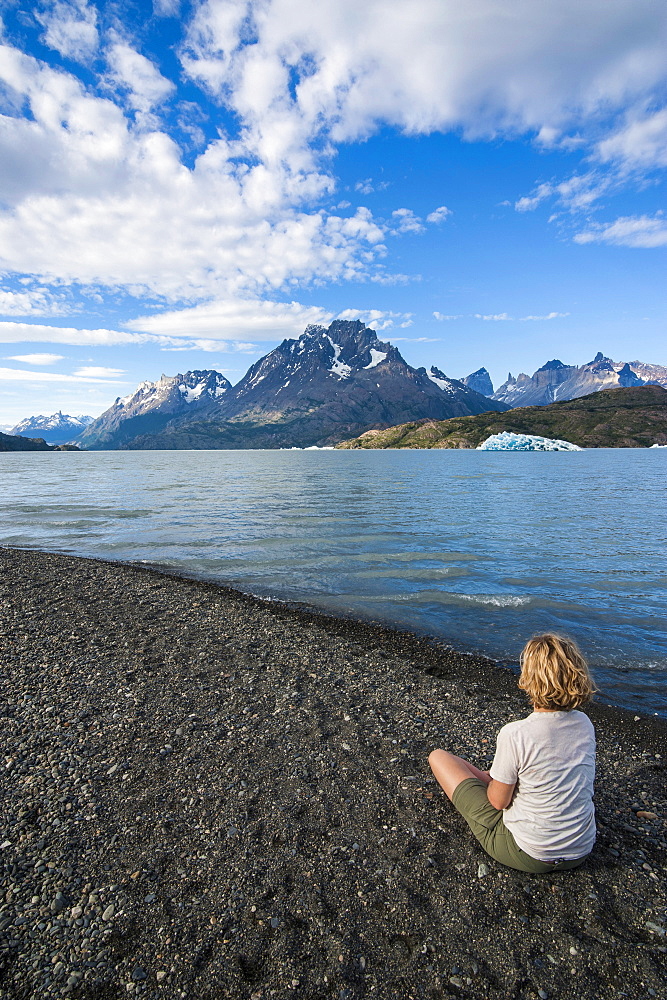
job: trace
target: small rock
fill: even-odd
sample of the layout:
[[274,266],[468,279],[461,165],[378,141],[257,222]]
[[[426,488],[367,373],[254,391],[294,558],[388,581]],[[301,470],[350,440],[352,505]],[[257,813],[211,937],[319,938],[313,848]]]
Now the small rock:
[[538,991],[538,995],[540,998],[540,1000],[547,1000],[548,996],[548,994],[545,990],[540,988]]
[[449,977],[449,982],[453,985],[459,987],[463,987],[464,984],[462,978],[456,975]]
[[488,866],[484,863],[479,863],[478,870],[477,874],[479,879],[483,878],[489,874]]
[[167,974],[168,973],[164,970],[159,970],[156,974],[156,978],[157,982],[162,982],[165,978]]
[[132,978],[135,982],[140,981],[146,979],[146,973],[141,966],[136,966],[132,972]]
[[270,924],[271,928],[275,929],[278,927],[279,923],[279,919],[276,917],[272,917],[270,920]]
[[115,908],[114,904],[109,904],[103,912],[102,915],[102,919],[105,921],[110,921],[113,917],[115,913]]
[[639,810],[641,811],[637,811],[636,816],[641,819],[654,820],[658,818],[657,814],[653,812],[649,811]]
[[154,902],[156,898],[157,898],[155,893],[148,893],[144,898],[144,902],[149,903],[150,903]]

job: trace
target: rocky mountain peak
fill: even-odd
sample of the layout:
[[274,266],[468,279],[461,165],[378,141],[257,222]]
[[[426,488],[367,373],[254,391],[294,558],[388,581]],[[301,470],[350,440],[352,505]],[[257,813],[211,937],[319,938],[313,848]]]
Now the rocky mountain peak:
[[493,385],[489,374],[486,368],[482,367],[461,380],[467,386],[485,396],[491,396],[493,393]]
[[538,372],[547,371],[557,370],[571,367],[564,365],[559,359],[553,359],[547,363],[537,370]]
[[9,430],[9,434],[28,437],[37,436],[42,438],[49,444],[54,445],[66,443],[77,437],[93,420],[92,416],[82,415],[73,416],[64,413],[60,410],[51,415],[38,415],[25,418]]
[[618,372],[618,382],[621,387],[628,387],[644,385],[645,381],[634,372],[627,362]]
[[595,372],[610,372],[615,371],[614,363],[612,359],[603,355],[601,352],[598,352],[593,360],[583,367]]

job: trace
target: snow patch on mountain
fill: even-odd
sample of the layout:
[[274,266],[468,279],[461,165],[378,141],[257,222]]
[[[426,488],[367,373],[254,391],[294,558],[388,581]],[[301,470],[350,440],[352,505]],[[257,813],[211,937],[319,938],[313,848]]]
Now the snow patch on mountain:
[[371,362],[365,366],[365,369],[371,369],[375,367],[381,363],[386,360],[387,356],[388,356],[386,352],[382,352],[372,348],[370,350],[371,358]]
[[348,378],[352,372],[352,367],[339,360],[342,351],[342,347],[334,342],[329,335],[325,335],[327,340],[329,341],[334,350],[334,358],[331,366],[328,370],[341,378]]

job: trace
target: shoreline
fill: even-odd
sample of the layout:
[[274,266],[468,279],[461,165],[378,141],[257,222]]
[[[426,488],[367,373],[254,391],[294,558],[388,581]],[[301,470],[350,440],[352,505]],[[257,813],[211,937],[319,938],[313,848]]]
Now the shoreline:
[[[107,559],[97,556],[74,555],[65,551],[0,545],[0,558],[3,551],[61,556],[65,558],[112,567],[118,567],[150,572],[177,581],[185,581],[211,587],[231,597],[245,599],[267,609],[280,608],[317,623],[320,618],[326,621],[344,623],[353,629],[358,627],[360,636],[368,629],[371,636],[376,634],[396,637],[397,641],[414,642],[415,655],[438,652],[460,658],[462,664],[469,663],[474,671],[481,668],[499,671],[517,679],[520,667],[509,657],[495,658],[478,651],[457,646],[454,640],[428,632],[392,624],[371,617],[365,618],[352,611],[345,613],[299,600],[258,594],[242,589],[234,584],[210,579],[185,569],[178,570],[155,563],[122,559]],[[628,723],[638,716],[643,723],[658,722],[658,732],[667,732],[667,716],[648,714],[642,709],[631,709],[604,699],[604,694],[598,694],[586,710],[595,713],[619,713]]]
[[588,864],[576,872],[534,877],[502,868],[483,853],[430,777],[425,756],[440,744],[488,767],[499,726],[528,712],[512,672],[485,658],[441,648],[413,633],[261,598],[161,569],[23,549],[0,549],[0,583],[4,622],[0,650],[6,756],[0,835],[4,897],[0,912],[0,997],[23,999],[70,995],[95,1000],[124,996],[217,998],[323,997],[534,997],[659,996],[666,973],[667,722],[595,702],[589,710],[598,734],[598,844]]

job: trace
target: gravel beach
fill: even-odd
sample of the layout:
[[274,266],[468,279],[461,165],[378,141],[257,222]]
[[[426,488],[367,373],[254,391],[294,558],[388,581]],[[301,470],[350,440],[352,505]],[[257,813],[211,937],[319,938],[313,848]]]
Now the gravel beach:
[[597,847],[582,870],[535,877],[505,869],[484,854],[430,776],[426,755],[437,745],[463,754],[487,768],[499,726],[528,712],[513,675],[486,660],[445,649],[416,636],[239,594],[230,589],[129,565],[0,548],[0,671],[3,748],[0,829],[0,997],[5,998],[243,998],[383,999],[667,997],[667,723],[596,704],[589,709],[598,735]]

